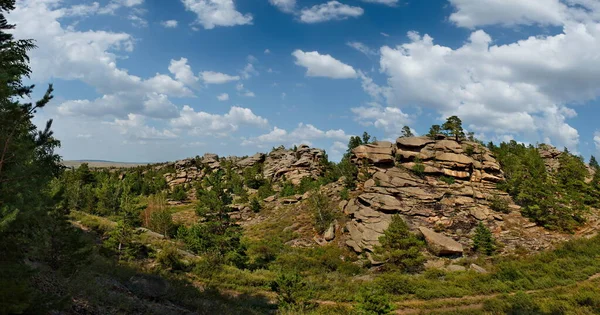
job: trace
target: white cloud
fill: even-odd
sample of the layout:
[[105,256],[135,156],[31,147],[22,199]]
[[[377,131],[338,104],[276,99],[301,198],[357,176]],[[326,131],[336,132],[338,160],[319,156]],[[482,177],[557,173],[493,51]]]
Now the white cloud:
[[237,11],[233,0],[181,0],[188,11],[194,12],[197,16],[196,23],[201,25],[206,29],[212,29],[217,26],[231,26],[252,24],[253,18],[251,14],[243,14]]
[[200,73],[201,76],[203,81],[207,84],[222,84],[227,83],[232,81],[236,81],[240,80],[240,76],[233,76],[218,72],[210,71],[205,71]]
[[313,77],[326,77],[336,79],[355,78],[357,77],[357,73],[352,66],[345,64],[329,55],[321,55],[318,51],[306,52],[299,50],[295,50],[292,54],[296,59],[296,65],[298,65],[307,68],[306,76]]
[[176,28],[178,25],[178,21],[176,20],[166,20],[161,22],[161,25],[167,28]]
[[239,82],[236,86],[236,90],[240,93],[237,93],[242,96],[249,97],[255,97],[255,93],[251,91],[244,87],[244,84],[240,83]]
[[347,42],[347,44],[346,45],[353,48],[362,53],[368,56],[374,56],[378,54],[378,52],[377,51],[372,49],[364,44],[360,42],[355,42],[357,41],[353,42]]
[[130,14],[127,19],[131,21],[133,26],[140,28],[143,28],[148,26],[148,22],[144,19],[138,15],[134,14]]
[[306,23],[318,23],[333,20],[343,20],[351,17],[355,18],[360,16],[364,13],[364,9],[343,4],[337,1],[329,1],[329,2],[313,6],[309,8],[305,8],[300,11],[300,21]]
[[272,52],[268,49],[265,49],[264,52],[264,54],[269,54]]
[[[35,82],[46,82],[54,78],[66,80],[79,80],[95,89],[101,96],[93,100],[67,100],[58,107],[59,113],[70,115],[86,115],[101,116],[110,115],[124,117],[129,113],[149,115],[153,117],[173,117],[173,106],[165,97],[176,97],[193,96],[192,92],[183,83],[163,74],[157,74],[153,77],[145,79],[132,75],[117,66],[118,53],[127,53],[133,51],[133,39],[129,34],[90,30],[85,32],[77,31],[73,28],[63,28],[59,20],[65,16],[65,11],[54,2],[36,1],[21,1],[16,9],[9,16],[10,22],[19,25],[14,31],[16,38],[33,38],[41,49],[32,50],[29,55],[33,72],[31,79]],[[139,5],[143,1],[113,1],[108,5],[131,6]],[[158,107],[152,102],[159,98],[164,106]],[[156,112],[157,107],[166,111],[163,113]]]
[[281,11],[286,13],[290,13],[294,12],[296,5],[296,0],[269,0],[269,4],[270,3],[275,6]]
[[225,93],[223,93],[219,95],[218,94],[217,99],[220,101],[225,101],[229,100],[229,94]]
[[382,4],[390,6],[395,6],[398,4],[399,0],[362,0],[363,2],[372,3]]
[[234,131],[238,130],[240,126],[251,126],[263,128],[268,126],[268,120],[262,117],[255,115],[250,109],[235,106],[231,107],[230,111],[224,115],[212,114],[201,111],[197,112],[186,104],[181,111],[179,117],[171,120],[171,125],[175,128],[188,130],[191,134],[211,134],[221,136],[225,136]]
[[[253,76],[258,76],[259,74],[259,72],[255,69],[253,64],[252,63],[248,63],[241,72],[241,76],[245,79],[248,79]],[[251,57],[255,60],[257,59],[252,56]]]
[[100,14],[113,14],[119,9],[123,7],[134,7],[143,4],[144,0],[111,0],[106,6],[98,10],[99,15]]
[[195,76],[191,68],[187,63],[188,59],[183,57],[178,60],[171,59],[168,69],[170,73],[174,75],[177,80],[180,81],[188,86],[195,87],[199,79],[199,78]]
[[436,45],[430,36],[409,33],[410,42],[393,48],[385,46],[381,48],[380,68],[388,77],[388,84],[392,88],[389,102],[403,106],[415,104],[435,109],[443,116],[457,115],[469,122],[469,127],[478,132],[490,132],[502,134],[522,134],[530,143],[549,137],[556,146],[567,146],[574,151],[580,136],[566,121],[576,113],[566,106],[597,98],[600,94],[600,66],[591,52],[600,50],[600,24],[567,23],[559,35],[532,37],[505,45],[491,45],[492,38],[483,31],[476,31],[471,34],[469,41],[457,49]]
[[394,107],[384,107],[376,104],[371,106],[366,106],[351,108],[351,110],[356,116],[356,120],[361,124],[365,126],[373,126],[383,130],[387,136],[394,137],[400,135],[402,127],[411,123],[410,115],[403,113],[401,109]]
[[144,117],[134,114],[129,114],[126,119],[116,119],[110,124],[116,127],[122,135],[126,135],[130,139],[139,141],[158,140],[165,140],[174,139],[178,137],[175,133],[167,129],[159,130],[157,128],[146,125]]
[[98,2],[94,2],[90,4],[84,4],[74,5],[68,8],[64,9],[64,12],[66,16],[88,16],[94,14],[95,14],[99,11],[100,7],[99,3]]
[[262,147],[269,145],[293,145],[306,144],[311,145],[311,140],[321,140],[325,139],[341,141],[348,141],[350,135],[347,135],[342,129],[323,131],[310,124],[300,123],[295,129],[290,132],[275,126],[270,132],[253,138],[244,139],[241,144],[245,146],[252,145]]
[[598,151],[600,151],[600,130],[599,130],[594,133],[594,137],[593,138],[595,146]]
[[550,25],[561,26],[569,22],[587,22],[597,21],[600,17],[600,2],[593,0],[541,0],[531,1],[509,0],[500,1],[496,0],[450,0],[451,5],[457,10],[448,18],[457,25],[462,27],[473,28],[478,26],[493,25],[513,26],[516,25]]

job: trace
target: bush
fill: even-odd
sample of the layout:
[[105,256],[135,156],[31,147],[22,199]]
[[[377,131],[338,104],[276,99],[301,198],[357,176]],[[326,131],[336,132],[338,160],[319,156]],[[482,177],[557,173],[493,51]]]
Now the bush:
[[494,211],[504,213],[508,213],[510,212],[509,203],[506,199],[501,197],[497,195],[494,195],[490,201],[490,208]]
[[393,309],[393,307],[387,294],[386,294],[377,288],[373,286],[368,286],[362,288],[357,298],[358,304],[357,302],[356,308],[357,314],[366,315],[370,315],[389,314]]
[[280,308],[287,309],[293,309],[302,308],[307,303],[308,299],[307,284],[299,273],[291,271],[283,271],[277,276],[276,280],[272,282],[271,289],[277,294],[278,304]]
[[263,199],[271,196],[275,194],[275,191],[274,191],[270,182],[266,182],[266,183],[259,187],[258,190],[257,194],[260,199]]
[[483,223],[479,222],[478,226],[476,227],[475,234],[473,240],[473,249],[477,252],[482,253],[486,255],[490,255],[494,252],[496,247],[494,239],[491,232]]
[[465,154],[469,156],[472,156],[475,152],[475,150],[473,146],[469,144],[469,146],[468,144],[465,150]]
[[421,160],[422,159],[416,158],[415,157],[414,162],[415,163],[412,168],[413,173],[419,177],[424,177],[425,173],[425,167]]
[[176,248],[171,245],[167,245],[162,248],[162,250],[157,254],[156,259],[157,262],[162,268],[176,270],[181,270],[185,267],[181,260],[181,256],[178,252]]
[[183,201],[187,200],[187,194],[183,186],[179,185],[175,186],[174,186],[169,196],[172,200],[179,201]]
[[421,254],[421,250],[424,246],[424,242],[420,240],[409,230],[408,226],[399,215],[394,215],[388,228],[384,231],[384,235],[379,238],[380,245],[374,248],[378,260],[385,261],[385,269],[392,270],[398,270],[406,272],[416,272],[422,270],[425,259]]
[[331,201],[327,196],[319,191],[314,191],[311,195],[308,201],[308,206],[312,215],[315,228],[319,234],[324,233],[329,227],[333,222],[335,218],[335,213],[332,206]]
[[340,192],[340,198],[343,200],[348,200],[350,199],[349,190],[347,187],[344,187]]
[[279,254],[283,251],[284,247],[283,243],[278,239],[269,238],[251,242],[245,241],[247,242],[246,246],[247,246],[246,254],[248,257],[248,267],[252,270],[260,269],[264,269],[268,268],[269,264],[276,260]]
[[259,201],[256,197],[253,197],[250,202],[250,207],[253,212],[256,213],[260,212],[260,211],[262,207]]
[[455,182],[455,178],[450,176],[441,176],[439,179],[443,182],[444,182],[449,185],[454,184]]

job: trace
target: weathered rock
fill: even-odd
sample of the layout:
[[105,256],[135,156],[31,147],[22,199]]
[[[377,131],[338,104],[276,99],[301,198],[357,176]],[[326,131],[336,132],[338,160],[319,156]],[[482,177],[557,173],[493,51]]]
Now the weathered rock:
[[385,141],[379,141],[379,142],[363,145],[357,147],[352,150],[353,154],[355,155],[356,159],[361,160],[365,159],[373,164],[394,164],[394,149],[392,143]]
[[335,227],[333,223],[331,223],[329,227],[325,232],[323,236],[323,237],[326,241],[330,241],[334,239],[335,237]]
[[242,168],[251,167],[259,163],[260,163],[264,162],[265,158],[265,154],[261,153],[257,153],[257,154],[251,156],[237,162],[237,165]]
[[473,263],[470,265],[470,269],[478,273],[485,274],[489,273],[487,271],[487,270]]
[[387,211],[400,211],[402,207],[401,202],[392,196],[388,195],[372,193],[365,193],[361,195],[360,194],[359,199],[365,203],[377,209]]
[[397,145],[400,147],[422,147],[430,143],[436,142],[428,137],[401,137],[396,140]]
[[437,233],[430,229],[425,227],[419,227],[419,229],[424,236],[428,246],[429,250],[434,254],[439,256],[448,255],[462,255],[463,251],[463,247],[461,244],[450,238],[441,234]]

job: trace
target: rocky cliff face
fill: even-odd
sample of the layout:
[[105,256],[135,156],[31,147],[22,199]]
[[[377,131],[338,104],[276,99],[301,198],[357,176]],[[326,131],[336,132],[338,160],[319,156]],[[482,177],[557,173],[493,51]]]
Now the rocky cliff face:
[[[423,234],[433,252],[442,255],[462,254],[464,248],[470,248],[473,231],[478,222],[482,222],[491,229],[506,251],[511,250],[518,246],[528,249],[540,249],[565,237],[560,235],[528,236],[537,228],[520,215],[519,208],[506,193],[496,189],[496,183],[504,179],[502,171],[493,154],[484,146],[475,142],[463,141],[459,142],[441,136],[437,139],[422,137],[398,138],[395,143],[381,142],[359,146],[353,150],[353,161],[364,169],[363,164],[367,162],[369,179],[365,181],[359,195],[347,202],[343,201],[340,206],[349,219],[346,226],[348,233],[347,244],[357,252],[370,252],[378,244],[378,240],[390,223],[392,215],[397,214],[402,216],[415,232]],[[492,200],[503,199],[509,205],[502,213],[491,209]],[[540,227],[539,233],[543,235]]]

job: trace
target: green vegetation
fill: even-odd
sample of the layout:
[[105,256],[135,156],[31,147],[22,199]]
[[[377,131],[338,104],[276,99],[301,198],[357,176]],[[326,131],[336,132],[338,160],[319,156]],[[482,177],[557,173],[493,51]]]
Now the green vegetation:
[[308,200],[308,206],[313,217],[314,226],[317,232],[321,234],[326,231],[328,227],[332,224],[335,218],[335,213],[332,204],[330,200],[326,195],[319,191],[313,191]]
[[425,166],[422,162],[420,158],[416,157],[415,158],[413,161],[414,164],[411,169],[416,176],[420,177],[424,177],[425,175]]
[[417,272],[422,270],[425,259],[420,251],[424,248],[424,242],[418,239],[409,229],[407,225],[400,216],[394,215],[388,228],[384,231],[384,235],[380,237],[379,241],[381,245],[375,248],[375,252],[377,255],[377,259],[387,263],[383,266],[388,270],[398,270],[404,272]]
[[490,200],[490,208],[494,211],[504,213],[509,213],[510,211],[509,204],[508,200],[504,198],[497,195],[494,195]]
[[442,125],[442,130],[448,135],[454,137],[455,137],[456,142],[462,139],[466,136],[462,127],[462,123],[461,119],[456,116],[452,116],[447,118],[446,122]]
[[441,175],[443,176],[440,176],[439,180],[449,185],[451,185],[455,183],[455,178],[451,176],[447,176]]
[[555,172],[549,172],[546,168],[544,161],[541,157],[537,148],[531,145],[527,146],[512,141],[508,143],[503,143],[498,146],[490,145],[504,171],[506,181],[499,184],[499,188],[505,190],[512,196],[516,203],[523,207],[522,213],[546,228],[567,231],[571,231],[584,222],[584,215],[590,206],[598,205],[600,201],[594,182],[586,184],[587,170],[581,158],[571,155],[567,150],[559,156],[560,167]]
[[409,126],[403,126],[401,133],[401,137],[414,137],[414,135]]
[[482,253],[489,256],[496,250],[496,243],[493,237],[491,232],[483,223],[479,222],[475,230],[475,234],[473,238],[473,250],[477,252]]
[[437,135],[442,133],[442,129],[440,125],[432,125],[427,135],[428,137],[432,138],[432,139],[437,137]]

